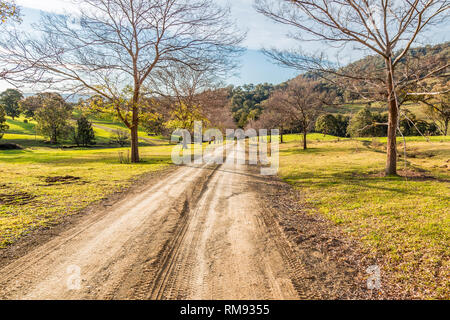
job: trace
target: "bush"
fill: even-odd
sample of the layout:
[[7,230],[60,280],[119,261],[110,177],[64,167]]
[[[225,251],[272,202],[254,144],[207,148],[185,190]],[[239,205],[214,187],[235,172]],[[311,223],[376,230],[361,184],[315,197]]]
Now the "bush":
[[111,136],[111,141],[114,143],[118,144],[122,147],[128,144],[129,144],[130,138],[130,134],[127,132],[126,131],[117,129],[118,130],[114,130]]
[[406,118],[405,116],[401,119],[399,124],[401,132],[405,136],[409,136],[432,135],[439,135],[440,133],[439,128],[433,123],[429,123],[425,121],[421,120],[417,120],[415,115],[410,112],[406,112]]
[[347,128],[347,133],[352,137],[381,137],[387,135],[387,114],[383,114],[375,112],[373,114],[368,107],[364,107],[363,109],[359,111],[350,119],[349,124]]
[[347,129],[349,121],[349,117],[342,115],[324,114],[319,116],[315,124],[315,130],[320,133],[327,134],[340,137],[347,137]]

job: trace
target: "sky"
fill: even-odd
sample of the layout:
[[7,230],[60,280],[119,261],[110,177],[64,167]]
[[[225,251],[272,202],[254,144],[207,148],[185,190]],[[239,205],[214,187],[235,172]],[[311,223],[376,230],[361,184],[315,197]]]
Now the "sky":
[[[288,49],[301,47],[303,51],[318,51],[326,49],[330,54],[330,50],[321,46],[317,43],[301,43],[288,37],[289,30],[288,27],[273,22],[264,16],[256,12],[253,6],[254,0],[240,0],[236,1],[226,0],[215,0],[222,4],[229,4],[231,7],[231,13],[233,18],[240,29],[247,31],[247,38],[242,45],[247,49],[241,58],[240,64],[241,66],[236,75],[231,76],[224,81],[228,84],[239,85],[250,83],[254,84],[267,82],[277,84],[297,76],[299,72],[294,70],[283,68],[271,62],[260,50],[263,48],[277,47],[279,49]],[[72,12],[78,8],[69,0],[16,0],[16,3],[22,8],[23,18],[22,28],[29,30],[31,29],[31,23],[38,21],[41,9],[43,11],[58,13]],[[443,28],[431,31],[433,42],[438,43],[446,41],[450,41],[450,23]],[[362,57],[363,53],[359,51],[352,50],[348,50],[342,54],[345,57],[347,62],[356,60]],[[0,90],[3,90],[9,85],[0,81]]]

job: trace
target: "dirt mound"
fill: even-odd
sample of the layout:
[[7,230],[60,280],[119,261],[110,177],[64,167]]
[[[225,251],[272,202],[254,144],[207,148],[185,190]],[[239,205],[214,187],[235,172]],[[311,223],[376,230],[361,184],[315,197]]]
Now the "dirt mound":
[[7,143],[5,144],[0,144],[0,150],[19,150],[23,149],[20,145],[12,143]]
[[9,194],[0,194],[0,205],[23,205],[29,203],[35,196],[25,192],[17,192],[19,193]]
[[71,175],[68,175],[64,176],[60,176],[46,177],[45,180],[46,183],[53,183],[51,184],[58,183],[71,183],[77,181],[81,179],[80,177],[70,176]]

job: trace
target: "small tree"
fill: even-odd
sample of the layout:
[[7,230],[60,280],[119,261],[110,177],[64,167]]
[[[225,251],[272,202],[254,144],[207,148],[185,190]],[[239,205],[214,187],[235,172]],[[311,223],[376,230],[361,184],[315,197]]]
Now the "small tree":
[[15,89],[8,89],[6,90],[0,94],[0,104],[4,107],[6,114],[6,115],[10,116],[13,120],[20,115],[19,101],[23,98],[23,96],[21,92]]
[[369,128],[373,126],[373,117],[371,112],[369,108],[365,107],[359,111],[355,114],[353,116],[350,120],[349,125],[347,129],[348,134],[352,137],[359,137],[370,136]]
[[71,108],[59,94],[55,93],[48,93],[42,97],[41,104],[34,114],[34,118],[37,122],[37,128],[39,132],[45,136],[50,138],[50,142],[53,144],[58,144],[58,139],[67,137],[70,131],[70,127],[67,123],[71,116]]
[[375,112],[371,112],[370,108],[366,106],[355,114],[353,116],[350,120],[347,129],[347,133],[352,137],[370,137],[385,136],[387,132],[387,115]]
[[75,133],[75,142],[79,145],[86,147],[95,144],[95,136],[93,128],[91,123],[85,116],[81,116],[77,121],[77,127]]
[[0,139],[2,138],[4,134],[9,128],[9,127],[6,123],[6,114],[2,106],[0,106]]
[[336,98],[332,93],[321,92],[318,82],[310,81],[302,77],[300,77],[291,81],[286,89],[287,97],[288,97],[286,101],[290,106],[290,115],[294,124],[300,128],[303,134],[303,149],[307,149],[307,142],[306,138],[313,126],[317,118],[323,111],[324,105],[329,104]]
[[111,141],[114,143],[119,144],[122,148],[130,142],[130,134],[123,130],[118,129],[114,130],[111,136]]

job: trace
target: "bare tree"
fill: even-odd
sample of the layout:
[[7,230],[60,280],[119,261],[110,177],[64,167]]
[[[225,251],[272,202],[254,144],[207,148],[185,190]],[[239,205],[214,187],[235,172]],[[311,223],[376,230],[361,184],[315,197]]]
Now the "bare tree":
[[104,104],[115,110],[119,119],[131,130],[131,162],[139,162],[138,141],[138,129],[143,97],[155,73],[166,68],[171,64],[178,63],[194,70],[213,69],[223,73],[232,63],[232,58],[240,51],[237,47],[244,36],[232,28],[228,9],[218,6],[211,0],[77,0],[80,8],[80,15],[63,15],[45,14],[36,28],[41,34],[38,39],[13,29],[1,41],[0,60],[3,77],[14,83],[47,85],[55,90],[96,94],[104,100]]
[[203,113],[205,117],[208,121],[210,126],[219,129],[223,133],[225,133],[226,129],[235,129],[236,125],[233,119],[230,103],[230,98],[231,92],[230,88],[222,88],[224,87],[216,88],[213,87],[202,92],[197,96],[198,103],[202,107]]
[[152,88],[158,88],[157,95],[161,97],[169,110],[171,110],[171,118],[170,125],[177,124],[177,128],[192,130],[195,121],[202,121],[205,128],[209,126],[221,129],[223,133],[227,128],[231,128],[235,127],[232,117],[229,101],[230,92],[229,88],[224,88],[220,80],[216,75],[215,70],[193,70],[183,65],[177,64],[160,71]]
[[358,48],[363,48],[383,59],[384,65],[384,71],[381,77],[376,73],[356,73],[352,70],[343,70],[338,69],[326,59],[325,55],[307,56],[294,51],[284,52],[277,50],[267,51],[268,55],[284,65],[304,70],[313,70],[319,75],[328,79],[333,77],[352,79],[364,84],[366,88],[373,85],[375,91],[382,94],[387,102],[389,115],[388,122],[388,133],[386,174],[393,175],[397,174],[396,166],[397,160],[396,139],[399,117],[399,107],[398,94],[401,89],[399,86],[431,76],[448,68],[448,61],[435,68],[427,68],[428,72],[419,78],[409,74],[404,74],[400,84],[395,72],[402,60],[406,57],[412,46],[427,27],[441,22],[448,18],[449,0],[421,0],[405,1],[383,0],[309,0],[305,1],[295,0],[284,1],[262,0],[256,0],[256,7],[259,12],[280,23],[292,26],[300,31],[292,36],[299,40],[314,40],[337,46],[351,44]]
[[259,127],[267,129],[279,129],[280,135],[280,142],[283,143],[283,135],[284,131],[292,126],[293,122],[293,114],[297,110],[291,105],[293,104],[292,97],[289,96],[289,90],[278,90],[273,92],[267,100],[263,102],[263,112],[259,118]]
[[272,122],[272,126],[276,125],[281,131],[289,126],[301,128],[303,135],[303,148],[307,150],[307,142],[306,138],[308,133],[312,128],[317,118],[323,111],[324,106],[331,103],[335,98],[334,94],[329,94],[325,91],[321,91],[317,82],[307,80],[302,77],[291,80],[286,88],[275,91],[265,103],[265,108],[261,119],[269,126]]

